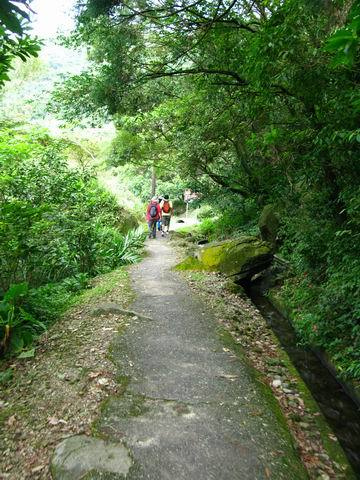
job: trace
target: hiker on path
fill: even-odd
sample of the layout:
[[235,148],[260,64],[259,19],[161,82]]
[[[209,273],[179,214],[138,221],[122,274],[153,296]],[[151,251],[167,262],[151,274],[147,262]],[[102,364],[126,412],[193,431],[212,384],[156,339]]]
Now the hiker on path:
[[163,237],[166,232],[168,235],[169,231],[171,217],[173,214],[173,207],[172,203],[169,199],[169,195],[164,195],[163,199],[160,204],[162,221],[162,235]]
[[161,212],[160,205],[159,205],[157,197],[153,197],[147,208],[146,219],[148,224],[149,232],[149,238],[156,238],[156,226],[159,219],[161,219]]
[[[157,222],[157,231],[159,231],[159,233],[162,229],[162,218],[158,218],[160,219]],[[158,200],[159,206],[163,200],[163,196],[159,195]]]

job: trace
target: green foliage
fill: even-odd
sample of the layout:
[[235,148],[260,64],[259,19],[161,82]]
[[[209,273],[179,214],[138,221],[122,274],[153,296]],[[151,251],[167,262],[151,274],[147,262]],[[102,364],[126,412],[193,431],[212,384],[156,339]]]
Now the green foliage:
[[348,216],[347,222],[338,230],[331,224],[323,222],[320,229],[313,223],[301,224],[302,230],[296,235],[292,235],[293,241],[286,240],[283,247],[283,251],[291,261],[296,275],[288,280],[282,292],[282,297],[292,311],[294,324],[303,342],[323,348],[330,354],[343,376],[349,378],[360,378],[360,332],[357,320],[360,313],[359,291],[360,287],[360,254],[358,226],[359,222],[358,210],[356,206],[358,193],[353,192],[357,197],[351,197],[350,204],[355,206],[355,211],[351,208],[346,211],[353,211],[354,216]]
[[[212,240],[217,239],[222,239],[240,236],[246,234],[252,234],[257,235],[258,231],[257,222],[259,214],[259,209],[254,199],[242,199],[234,196],[233,198],[226,196],[221,199],[215,197],[212,205],[203,204],[197,211],[197,218],[203,221],[199,224],[199,228],[204,234],[204,236]],[[210,195],[207,200],[211,199]],[[206,235],[204,232],[207,230]]]
[[57,283],[49,283],[30,290],[25,300],[25,308],[32,313],[32,315],[40,320],[48,326],[55,322],[59,317],[70,305],[75,296],[83,290],[90,287],[90,279],[88,275],[84,274],[78,274],[73,277],[69,277]]
[[202,205],[196,212],[197,219],[201,220],[208,219],[214,217],[215,213],[213,208],[209,205]]
[[35,318],[26,310],[22,306],[25,298],[28,293],[28,285],[25,283],[19,284],[11,285],[0,301],[0,354],[5,353],[9,350],[16,352],[20,352],[24,348],[28,347],[32,342],[36,335],[44,331],[46,327],[42,322]]
[[[138,198],[145,204],[149,201],[151,190],[151,168],[143,165],[136,165],[126,164],[126,165],[118,167],[116,171],[118,180],[124,185]],[[163,168],[159,166],[157,170],[157,194],[168,194],[173,202],[176,212],[178,212],[179,205],[184,209],[183,193],[187,185],[186,180],[183,180],[176,170],[172,170],[172,167],[167,168]]]
[[11,381],[13,377],[13,370],[10,368],[8,368],[4,371],[0,372],[0,385],[4,385]]
[[328,40],[326,47],[327,51],[332,52],[336,52],[336,55],[333,61],[334,65],[338,65],[343,64],[352,66],[354,64],[360,41],[360,3],[358,0],[353,3],[348,16],[348,22],[346,26],[337,30]]
[[144,200],[148,198],[150,172],[153,167],[164,182],[174,186],[173,197],[177,197],[176,188],[181,185],[199,192],[213,208],[217,218],[207,219],[199,228],[210,238],[237,235],[244,231],[255,233],[259,213],[264,205],[273,204],[278,211],[281,222],[280,240],[282,252],[292,263],[295,277],[287,286],[286,295],[296,314],[295,324],[304,340],[318,344],[333,356],[342,370],[350,376],[358,376],[358,304],[356,299],[359,251],[359,161],[360,146],[359,119],[360,107],[358,30],[359,26],[359,2],[294,0],[249,2],[245,0],[182,2],[181,7],[168,3],[132,1],[129,5],[117,0],[109,2],[88,0],[78,3],[78,28],[70,41],[88,46],[92,63],[86,78],[69,80],[64,87],[64,114],[70,116],[72,110],[88,115],[104,110],[114,118],[119,132],[110,161],[114,165],[132,164],[145,178],[132,178],[133,188]]
[[110,270],[116,268],[118,265],[135,263],[141,258],[141,254],[146,236],[144,228],[140,227],[136,229],[129,231],[125,236],[113,229],[102,228],[99,238],[100,243],[99,252],[99,264],[102,260],[106,260],[102,271]]
[[1,128],[0,154],[0,267],[2,272],[0,286],[4,293],[0,305],[0,339],[2,352],[10,351],[19,352],[28,347],[36,336],[63,311],[74,294],[87,286],[89,277],[138,260],[142,249],[145,236],[141,230],[128,231],[129,219],[123,207],[118,205],[115,198],[99,185],[92,171],[85,166],[69,168],[67,161],[70,153],[72,159],[78,150],[66,140],[51,138],[47,132],[37,128],[28,129],[19,126],[3,124]]
[[33,56],[37,56],[40,49],[40,44],[38,40],[30,37],[26,32],[27,26],[29,22],[29,15],[24,9],[30,2],[25,1],[21,2],[21,7],[8,0],[2,0],[0,12],[0,89],[9,78],[9,72],[12,68],[11,64],[15,58],[19,58],[24,61]]
[[201,238],[202,237],[209,238],[213,238],[216,230],[216,226],[215,222],[208,218],[208,219],[203,220],[198,226],[197,230]]
[[28,133],[18,130],[4,129],[3,140],[0,144],[0,161],[2,166],[0,204],[1,219],[0,262],[2,270],[1,286],[5,291],[11,283],[28,282],[30,286],[34,287],[81,273],[95,274],[113,264],[112,256],[107,257],[102,249],[102,241],[105,229],[114,229],[115,234],[121,226],[121,208],[117,206],[115,199],[98,185],[91,171],[84,168],[68,168],[64,154],[66,145],[49,137],[46,132],[32,131]]

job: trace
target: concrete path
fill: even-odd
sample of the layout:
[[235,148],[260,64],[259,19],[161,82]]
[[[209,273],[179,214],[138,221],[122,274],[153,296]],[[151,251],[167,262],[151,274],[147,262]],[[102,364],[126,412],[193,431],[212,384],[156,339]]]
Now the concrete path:
[[149,255],[143,262],[132,269],[133,286],[137,294],[137,298],[131,309],[145,315],[129,321],[129,328],[114,342],[113,355],[120,372],[119,379],[127,387],[123,394],[111,399],[105,407],[98,425],[99,432],[113,442],[123,442],[129,451],[133,462],[126,479],[172,480],[291,479],[307,478],[292,446],[289,434],[270,394],[263,393],[267,389],[257,381],[244,363],[222,342],[222,332],[211,313],[191,292],[179,274],[170,270],[176,261],[175,256],[166,239],[158,238],[148,243]]

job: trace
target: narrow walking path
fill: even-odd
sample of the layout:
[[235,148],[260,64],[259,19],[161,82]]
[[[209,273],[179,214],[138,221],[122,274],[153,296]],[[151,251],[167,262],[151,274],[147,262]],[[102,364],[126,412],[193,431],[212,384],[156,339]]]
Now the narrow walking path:
[[115,340],[112,353],[119,369],[124,391],[121,395],[111,398],[105,407],[97,428],[111,440],[124,442],[129,450],[133,465],[126,477],[131,479],[174,480],[190,479],[205,480],[307,478],[292,445],[291,438],[272,398],[243,361],[236,356],[221,340],[221,330],[207,308],[192,293],[179,274],[170,269],[176,262],[175,254],[165,238],[148,242],[149,256],[132,269],[132,278],[137,297],[131,309],[142,314],[130,321],[127,330]]

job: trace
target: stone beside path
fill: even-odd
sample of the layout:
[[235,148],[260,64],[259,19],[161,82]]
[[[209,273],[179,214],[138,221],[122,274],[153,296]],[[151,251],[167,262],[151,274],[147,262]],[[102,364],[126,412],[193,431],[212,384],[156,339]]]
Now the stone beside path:
[[64,440],[56,448],[53,460],[53,475],[64,480],[71,480],[83,478],[88,472],[105,472],[116,475],[126,475],[131,467],[132,463],[131,459],[127,450],[123,445],[106,442],[103,440],[90,437],[83,435],[78,435]]
[[105,405],[96,426],[96,435],[100,438],[71,437],[58,446],[53,462],[53,477],[58,480],[92,478],[143,480],[205,480],[306,479],[307,475],[294,449],[291,437],[277,405],[267,387],[260,382],[249,368],[222,339],[226,336],[210,312],[190,290],[179,274],[170,269],[176,262],[176,256],[166,239],[159,238],[148,243],[149,256],[132,269],[133,288],[138,296],[131,308],[127,330],[113,341],[112,355],[119,372],[119,382],[123,392],[117,396],[111,397]]

